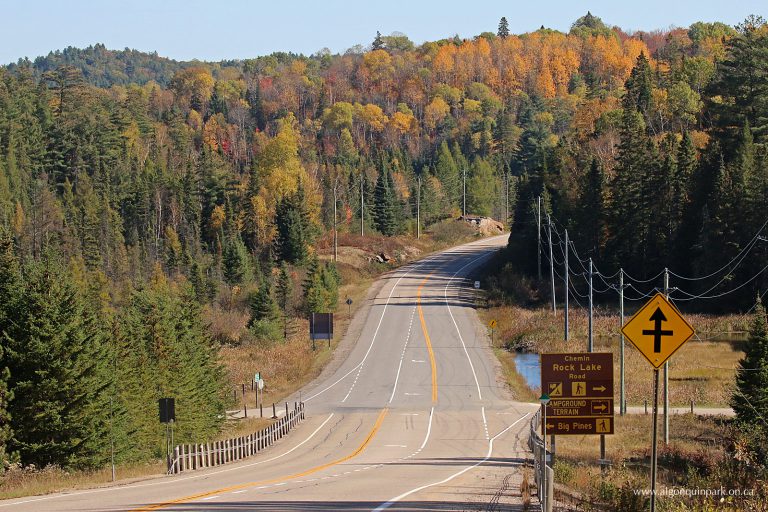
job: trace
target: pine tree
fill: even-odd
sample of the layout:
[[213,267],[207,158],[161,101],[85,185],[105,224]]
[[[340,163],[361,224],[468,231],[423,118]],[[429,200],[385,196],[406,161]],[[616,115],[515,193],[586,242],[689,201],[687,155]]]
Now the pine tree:
[[253,294],[250,300],[250,308],[251,316],[249,322],[249,327],[260,321],[274,321],[277,317],[277,306],[272,296],[270,282],[264,278],[257,292]]
[[761,425],[768,421],[768,322],[765,309],[758,297],[748,339],[745,346],[745,357],[740,360],[736,375],[736,389],[731,399],[731,404],[739,421],[745,424]]
[[225,281],[231,286],[239,285],[253,280],[253,267],[251,263],[251,256],[239,235],[234,235],[225,246],[223,256],[223,271]]
[[371,50],[382,50],[385,48],[385,44],[380,32],[376,31],[376,36],[372,44]]
[[328,313],[336,310],[338,303],[338,289],[340,282],[340,277],[335,263],[331,262],[327,262],[321,269],[320,276],[320,281],[325,299],[326,310]]
[[328,312],[327,298],[323,288],[321,269],[316,257],[312,259],[307,267],[307,272],[303,283],[304,303],[304,309],[307,314]]
[[388,236],[396,235],[399,231],[396,193],[392,188],[392,181],[391,174],[385,166],[380,173],[376,183],[374,194],[374,220],[376,227],[383,235]]
[[308,242],[306,228],[306,221],[303,217],[301,207],[294,198],[284,198],[278,205],[275,218],[277,233],[276,243],[278,258],[283,261],[294,264],[303,262],[307,256],[307,248]]
[[283,324],[284,338],[287,338],[287,319],[290,313],[289,309],[291,305],[293,290],[293,283],[286,264],[283,262],[280,267],[280,272],[278,278],[276,289],[277,303],[282,313],[283,319]]
[[112,375],[107,364],[111,360],[103,331],[94,313],[88,309],[64,268],[55,262],[54,256],[48,254],[42,261],[29,264],[25,269],[24,289],[15,328],[6,334],[7,342],[6,352],[10,375],[9,383],[14,395],[9,407],[15,429],[10,445],[20,456],[23,463],[42,467],[52,464],[75,468],[99,466],[105,459],[108,436],[107,418],[104,414],[108,402],[107,391],[111,384]]
[[645,120],[648,122],[651,107],[652,97],[652,71],[649,62],[643,51],[637,58],[636,63],[631,72],[629,77],[625,83],[625,95],[622,101],[622,105],[625,110],[634,110],[643,114]]
[[8,340],[7,336],[12,335],[15,327],[14,319],[18,318],[19,312],[19,302],[21,295],[20,268],[15,254],[12,236],[4,230],[0,230],[0,295],[3,299],[0,303],[0,455],[0,463],[7,462],[9,455],[8,444],[12,434],[10,416],[8,411],[9,403],[13,398],[13,394],[9,388],[10,372],[7,366],[8,362],[5,348]]
[[603,170],[596,158],[593,158],[582,191],[579,208],[581,212],[580,219],[581,225],[579,230],[584,239],[588,253],[594,257],[599,257],[602,253],[601,249],[603,245],[605,234],[605,218],[606,214],[605,201],[605,178]]
[[449,199],[450,205],[454,207],[460,207],[462,198],[461,193],[461,180],[460,171],[449,148],[447,142],[443,141],[438,149],[437,160],[435,167],[435,175],[439,180],[446,195]]
[[222,392],[224,383],[222,370],[217,359],[216,349],[203,323],[200,304],[195,300],[192,289],[181,289],[169,282],[157,268],[150,284],[132,293],[128,306],[121,311],[119,322],[122,348],[118,356],[118,372],[126,377],[125,392],[121,396],[131,421],[130,425],[139,455],[159,456],[164,454],[162,450],[163,428],[157,421],[157,398],[174,397],[176,401],[175,437],[178,443],[194,442],[207,438],[219,431],[224,411]]
[[497,180],[492,166],[484,159],[478,157],[473,162],[470,175],[467,181],[467,213],[484,216],[490,216],[494,206],[494,202],[497,197]]
[[498,27],[497,34],[498,37],[504,38],[508,37],[510,33],[509,30],[509,26],[506,17],[501,17]]

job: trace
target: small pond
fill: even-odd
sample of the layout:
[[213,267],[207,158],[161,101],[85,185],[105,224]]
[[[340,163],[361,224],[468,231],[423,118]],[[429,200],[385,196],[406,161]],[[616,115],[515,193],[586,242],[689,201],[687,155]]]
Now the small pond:
[[534,391],[538,391],[540,387],[541,377],[541,371],[539,355],[538,353],[521,352],[522,353],[516,353],[514,359],[516,371],[523,377],[527,385]]

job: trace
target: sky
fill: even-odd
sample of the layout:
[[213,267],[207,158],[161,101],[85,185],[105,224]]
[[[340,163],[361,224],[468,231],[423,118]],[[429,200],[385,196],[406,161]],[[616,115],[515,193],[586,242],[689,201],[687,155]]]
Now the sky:
[[485,31],[496,31],[500,17],[506,16],[512,33],[523,33],[545,27],[566,31],[575,20],[589,10],[610,26],[617,25],[626,30],[653,30],[672,26],[685,27],[696,21],[720,21],[734,26],[751,13],[768,17],[766,1],[748,0],[645,0],[634,2],[618,0],[597,0],[590,2],[559,0],[355,0],[122,0],[0,0],[0,64],[14,62],[22,57],[33,58],[69,46],[82,47],[101,42],[111,49],[133,48],[180,60],[204,60],[241,59],[282,51],[310,54],[324,48],[340,53],[356,44],[370,45],[378,29],[384,36],[396,31],[404,33],[417,43],[454,36],[471,37]]

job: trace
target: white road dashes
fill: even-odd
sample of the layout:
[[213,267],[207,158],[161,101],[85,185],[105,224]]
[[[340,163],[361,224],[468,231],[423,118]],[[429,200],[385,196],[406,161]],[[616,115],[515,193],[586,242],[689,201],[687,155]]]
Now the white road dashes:
[[416,306],[414,306],[409,322],[408,331],[401,355],[399,363],[395,381],[389,403],[393,403],[392,402],[394,398],[398,383],[403,361],[406,351],[409,342],[411,337],[413,321],[415,314],[416,310]]

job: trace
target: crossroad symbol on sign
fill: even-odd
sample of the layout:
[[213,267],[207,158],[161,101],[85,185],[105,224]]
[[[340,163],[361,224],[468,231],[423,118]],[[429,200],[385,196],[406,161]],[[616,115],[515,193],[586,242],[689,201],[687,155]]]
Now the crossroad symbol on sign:
[[586,383],[582,381],[571,382],[572,386],[572,396],[586,396]]
[[610,431],[610,425],[611,419],[607,418],[603,419],[601,419],[597,420],[596,427],[596,433],[609,433]]
[[549,390],[548,395],[551,397],[558,397],[562,396],[562,383],[560,382],[555,382],[553,383],[549,383]]
[[622,332],[635,346],[654,368],[658,369],[685,343],[693,336],[694,330],[663,294],[659,293],[641,308],[622,328]]

